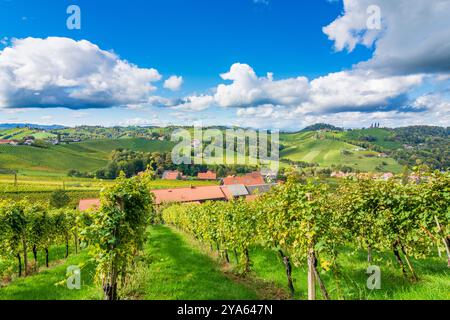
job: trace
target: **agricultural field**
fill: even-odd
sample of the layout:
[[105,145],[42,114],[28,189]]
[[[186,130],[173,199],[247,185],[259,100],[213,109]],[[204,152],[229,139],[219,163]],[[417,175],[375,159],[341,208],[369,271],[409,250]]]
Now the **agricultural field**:
[[379,157],[380,153],[368,150],[363,150],[359,147],[336,139],[337,134],[310,132],[304,132],[296,134],[286,134],[281,136],[281,143],[285,146],[280,155],[282,159],[286,159],[311,163],[318,163],[320,167],[343,166],[347,166],[363,172],[368,172],[381,171],[377,168],[382,167],[382,171],[398,173],[403,168],[394,159],[387,157]]
[[95,140],[64,145],[50,146],[47,148],[42,148],[26,146],[20,146],[0,145],[0,168],[11,170],[15,170],[22,175],[48,175],[59,176],[66,175],[69,170],[73,169],[84,172],[94,171],[106,165],[111,151],[118,149],[128,149],[134,151],[157,152],[166,152],[171,150],[172,146],[171,142],[159,141],[154,141],[141,138],[135,138],[131,139],[111,140]]

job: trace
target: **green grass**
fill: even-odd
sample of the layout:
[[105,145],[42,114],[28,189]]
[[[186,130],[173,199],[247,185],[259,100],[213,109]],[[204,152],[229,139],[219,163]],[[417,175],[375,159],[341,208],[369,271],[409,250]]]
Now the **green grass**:
[[[409,279],[405,279],[398,268],[392,253],[375,253],[373,265],[378,265],[381,269],[381,290],[370,290],[365,286],[368,276],[366,272],[368,265],[366,261],[367,257],[365,252],[359,251],[355,252],[345,248],[338,258],[340,272],[337,276],[331,271],[322,273],[323,279],[332,299],[361,300],[415,300],[419,299],[430,300],[450,300],[450,271],[446,264],[446,259],[432,258],[417,261],[412,259],[413,264],[419,277],[419,282],[415,283]],[[287,291],[287,282],[283,264],[275,252],[257,247],[250,251],[254,274],[258,277],[267,281],[272,281]],[[306,266],[294,267],[292,274],[297,299],[307,299],[307,271]],[[320,291],[317,287],[318,297],[321,298]]]
[[[124,299],[198,300],[237,299],[251,300],[261,298],[261,292],[274,289],[285,291],[279,297],[286,297],[287,289],[284,267],[276,252],[257,247],[251,248],[252,273],[246,277],[248,281],[236,276],[231,278],[228,271],[225,275],[223,261],[213,257],[192,241],[190,237],[167,226],[151,226],[149,230],[149,239],[145,247],[145,253],[132,274],[130,283],[124,291]],[[321,273],[332,299],[360,300],[450,300],[450,272],[446,265],[446,258],[430,258],[423,260],[411,260],[420,278],[418,284],[403,277],[391,253],[374,253],[374,264],[381,267],[381,290],[370,291],[366,288],[367,274],[366,252],[347,249],[342,249],[338,259],[340,273],[335,274],[331,271]],[[40,273],[24,278],[15,279],[7,286],[0,288],[0,299],[9,300],[65,300],[102,299],[101,288],[93,282],[95,266],[85,251],[77,255],[70,255],[67,261],[60,260],[64,252],[63,247],[54,247],[51,252],[53,259],[53,266],[49,269],[42,269]],[[296,291],[295,299],[306,299],[307,291],[307,274],[305,266],[294,266],[292,274]],[[67,266],[78,265],[82,267],[82,290],[68,290],[65,285]],[[317,287],[318,298],[321,299],[320,291]],[[6,265],[0,261],[0,269]]]
[[192,300],[204,299],[208,300],[227,299],[257,299],[257,294],[243,285],[234,282],[225,276],[220,270],[220,266],[211,258],[200,251],[200,250],[189,245],[185,236],[174,232],[169,227],[163,226],[155,226],[150,228],[150,239],[146,248],[150,259],[146,273],[147,275],[144,287],[142,288],[143,298],[152,300],[156,299],[169,300],[173,299],[177,300],[181,299]]
[[[187,239],[165,226],[153,226],[149,229],[150,237],[145,248],[144,264],[140,264],[131,278],[139,282],[127,291],[127,295],[124,299],[154,299],[170,300],[175,299],[198,300],[205,299],[209,300],[224,299],[257,299],[257,294],[252,290],[227,278],[220,270],[220,265],[211,258],[198,250],[188,245]],[[93,283],[95,267],[85,250],[81,254],[69,256],[68,260],[61,264],[32,276],[16,279],[9,285],[0,289],[0,300],[71,300],[102,299],[101,288]],[[82,281],[82,290],[68,290],[65,285],[67,267],[73,265],[83,266],[81,271]]]
[[[41,271],[40,273],[30,277],[17,279],[7,286],[0,289],[0,300],[88,300],[101,299],[102,295],[100,287],[93,282],[95,271],[95,266],[89,259],[87,252],[83,252],[80,254],[71,256],[63,263],[55,267]],[[82,285],[80,290],[69,290],[66,285],[66,281],[67,277],[66,272],[68,266],[81,266],[81,273]]]

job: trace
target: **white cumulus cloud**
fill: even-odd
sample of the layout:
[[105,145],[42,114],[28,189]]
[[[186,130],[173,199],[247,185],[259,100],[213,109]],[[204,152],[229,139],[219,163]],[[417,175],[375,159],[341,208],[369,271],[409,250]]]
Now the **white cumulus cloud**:
[[268,73],[266,77],[258,77],[253,69],[247,64],[236,63],[231,66],[230,71],[221,75],[222,79],[232,81],[232,84],[220,84],[217,88],[215,96],[215,100],[217,104],[223,107],[246,107],[257,106],[266,104],[281,105],[288,105],[297,104],[305,100],[308,87],[308,79],[304,77],[292,78],[284,80],[274,81],[272,73]]
[[45,39],[31,38],[13,40],[12,45],[0,51],[0,108],[55,107],[64,107],[72,109],[95,108],[101,108],[139,103],[148,100],[149,95],[156,89],[151,83],[160,80],[161,76],[157,70],[140,68],[120,58],[115,54],[101,49],[87,40],[77,41],[68,38],[50,37]]
[[[344,8],[344,14],[323,29],[324,33],[333,41],[337,51],[347,50],[351,52],[358,44],[370,47],[374,45],[375,49],[373,57],[368,61],[361,63],[358,67],[368,69],[375,69],[380,72],[408,74],[415,73],[450,73],[450,1],[446,0],[343,0]],[[368,29],[367,22],[371,15],[366,9],[374,5],[381,9],[381,30]]]
[[174,91],[176,91],[180,90],[183,83],[183,77],[179,76],[170,76],[164,83],[164,88]]

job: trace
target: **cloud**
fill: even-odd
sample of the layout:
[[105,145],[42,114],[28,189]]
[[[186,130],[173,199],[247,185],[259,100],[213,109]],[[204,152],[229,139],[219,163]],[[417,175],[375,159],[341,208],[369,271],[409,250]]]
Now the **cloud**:
[[179,91],[183,83],[183,77],[179,76],[171,76],[171,77],[164,81],[164,88],[168,89],[172,91]]
[[116,54],[102,50],[97,46],[86,40],[76,41],[66,38],[50,37],[45,39],[31,38],[13,40],[12,45],[0,51],[0,108],[24,108],[37,107],[41,108],[64,107],[72,109],[101,108],[141,103],[147,100],[152,92],[156,89],[151,83],[160,80],[161,76],[157,70],[140,68],[126,61],[119,58]]
[[352,111],[370,112],[393,109],[398,109],[407,105],[409,98],[408,94],[410,90],[419,86],[423,81],[423,75],[395,76],[387,76],[371,71],[352,70],[328,74],[328,75],[315,79],[310,83],[309,100],[298,107],[298,110],[304,113],[326,113]]
[[[431,0],[427,1],[419,0],[343,0],[344,6],[344,13],[329,25],[323,28],[323,32],[332,40],[337,51],[346,50],[350,52],[354,50],[357,45],[363,45],[369,47],[375,46],[373,57],[368,61],[360,63],[357,67],[361,69],[375,70],[388,74],[441,73],[450,73],[450,0]],[[381,10],[381,30],[369,30],[366,25],[370,15],[367,10],[370,5],[377,5]]]
[[176,109],[180,109],[194,111],[201,111],[206,109],[213,105],[214,101],[214,97],[213,97],[209,95],[201,95],[197,96],[189,96],[179,100],[175,103],[173,103],[169,106]]
[[228,72],[221,75],[222,79],[232,81],[230,85],[220,84],[217,88],[216,93],[214,98],[218,105],[224,107],[233,107],[237,108],[244,107],[252,107],[267,104],[280,105],[291,105],[300,103],[306,99],[308,87],[308,79],[304,77],[292,78],[284,80],[274,81],[272,73],[268,73],[266,77],[258,77],[253,69],[248,64],[234,63]]
[[[269,111],[268,107],[281,106],[293,108],[300,113],[307,113],[318,114],[351,111],[360,111],[365,112],[401,108],[408,102],[408,92],[422,83],[424,75],[396,76],[386,76],[373,71],[354,70],[332,73],[310,81],[305,77],[299,77],[280,80],[274,80],[272,73],[268,73],[267,77],[258,77],[255,72],[249,65],[237,63],[232,66],[229,72],[220,75],[225,80],[231,80],[232,84],[222,84],[218,86],[214,99],[216,104],[222,107],[230,108],[251,109],[263,106]],[[241,114],[251,112],[240,110]]]

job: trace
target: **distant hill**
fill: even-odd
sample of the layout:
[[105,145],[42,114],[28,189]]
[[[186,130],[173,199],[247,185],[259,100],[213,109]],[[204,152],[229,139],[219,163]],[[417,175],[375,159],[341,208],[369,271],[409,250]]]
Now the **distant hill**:
[[[344,130],[331,125],[319,123],[308,127],[298,133],[280,133],[281,157],[283,165],[314,166],[321,168],[335,168],[344,167],[362,171],[401,172],[403,166],[415,166],[419,164],[425,164],[434,169],[445,170],[450,168],[450,147],[449,128],[422,126],[416,126],[392,129],[386,128],[376,128]],[[105,165],[112,150],[121,149],[152,152],[156,151],[163,152],[170,151],[174,144],[170,142],[171,132],[180,127],[117,127],[83,126],[72,128],[60,126],[36,126],[41,128],[30,128],[31,124],[5,124],[6,128],[0,126],[0,139],[11,139],[20,140],[32,135],[37,139],[53,142],[58,137],[63,144],[46,148],[0,145],[0,169],[13,169],[22,172],[64,174],[70,169],[86,172],[97,170]],[[192,131],[193,127],[182,127]],[[224,130],[228,127],[215,127]]]
[[16,128],[26,128],[42,130],[58,130],[66,128],[64,127],[66,126],[56,125],[42,125],[26,123],[3,123],[5,124],[0,124],[0,130],[4,130]]
[[87,172],[94,171],[103,167],[107,164],[110,155],[113,150],[120,149],[126,149],[135,151],[156,152],[167,152],[171,150],[174,144],[167,141],[153,141],[140,138],[133,138],[131,139],[109,140],[95,140],[65,145],[51,146],[47,148],[42,148],[26,146],[20,146],[0,145],[0,169],[16,170],[20,173],[25,174],[37,174],[42,173],[47,174],[66,175],[69,169],[74,169],[83,172]]
[[318,123],[307,127],[300,131],[301,132],[307,132],[323,130],[336,131],[342,131],[342,129],[329,124],[322,123]]
[[400,172],[402,167],[399,163],[390,157],[386,156],[380,156],[380,152],[364,148],[354,144],[346,142],[340,139],[341,132],[336,131],[326,132],[316,132],[302,132],[294,134],[282,134],[280,138],[283,149],[280,154],[282,159],[286,159],[294,162],[304,162],[312,164],[317,164],[323,168],[338,167],[336,166],[346,167],[365,172],[369,171],[394,172]]

